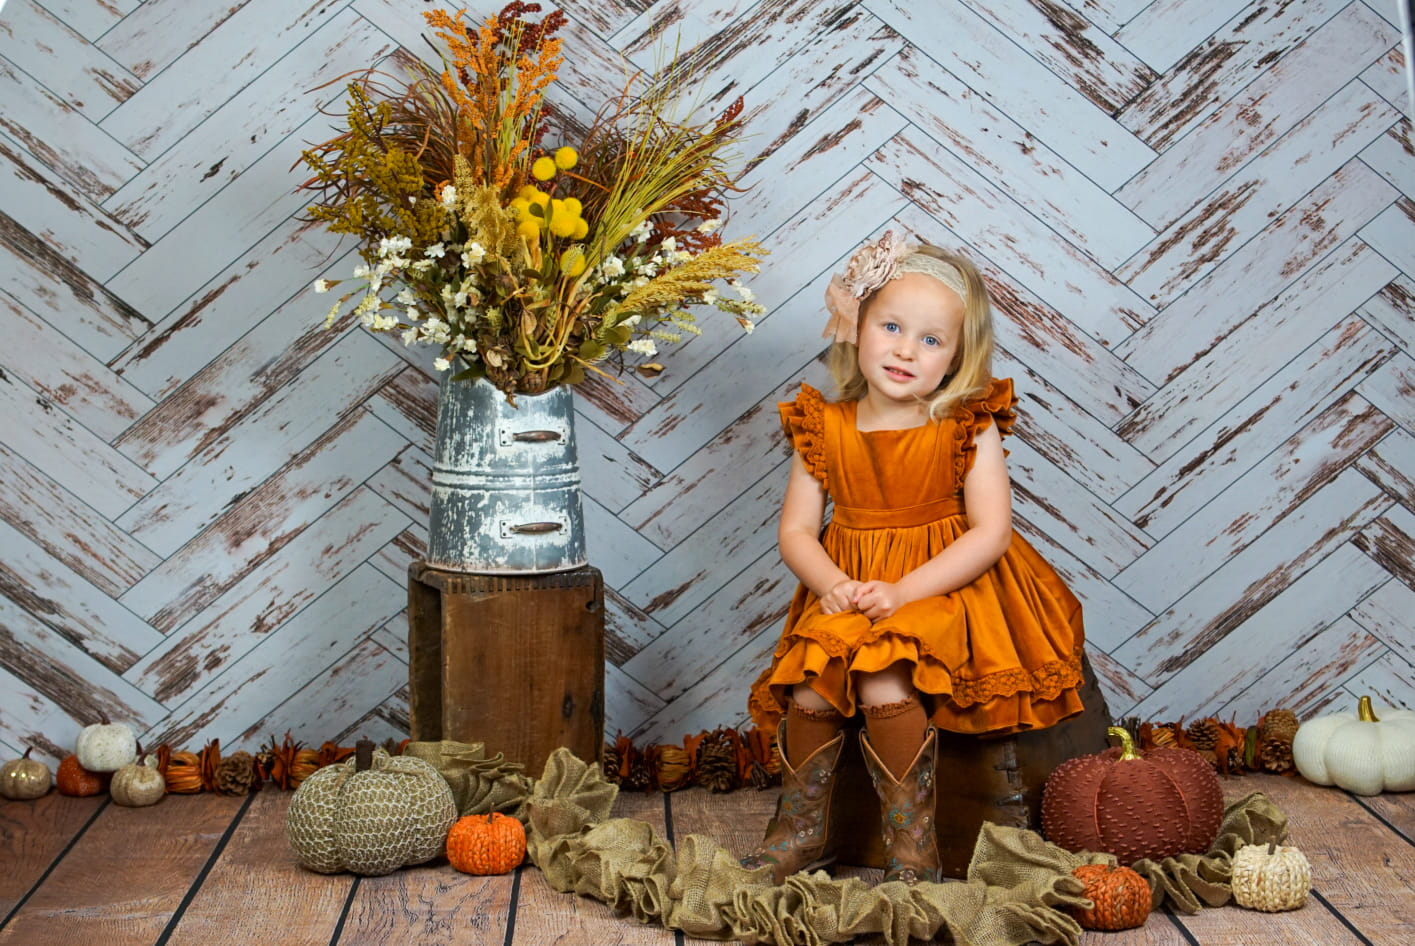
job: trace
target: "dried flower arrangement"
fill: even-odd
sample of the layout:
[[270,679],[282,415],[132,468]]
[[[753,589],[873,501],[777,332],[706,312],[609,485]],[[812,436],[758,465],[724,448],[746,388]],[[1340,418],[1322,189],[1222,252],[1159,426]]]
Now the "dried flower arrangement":
[[[364,327],[439,348],[438,370],[460,363],[455,379],[484,376],[510,396],[575,383],[629,352],[652,358],[661,343],[699,332],[689,307],[710,305],[734,316],[746,332],[763,310],[739,278],[757,270],[765,250],[751,239],[723,242],[719,234],[724,196],[736,187],[728,170],[729,148],[740,128],[741,99],[720,116],[700,121],[676,118],[679,94],[694,78],[671,66],[660,83],[635,74],[578,137],[578,145],[543,146],[555,118],[545,96],[564,60],[557,31],[567,21],[559,10],[535,20],[539,4],[513,2],[475,29],[460,12],[430,11],[423,16],[447,50],[443,71],[409,60],[404,77],[373,70],[348,84],[346,130],[302,155],[314,175],[302,185],[317,196],[307,212],[334,232],[356,236],[363,263],[353,272],[360,285],[330,307],[329,325],[348,307]],[[573,122],[563,120],[556,132],[565,140]],[[315,291],[330,290],[338,281],[320,279]],[[638,371],[654,375],[662,366],[641,363]]]

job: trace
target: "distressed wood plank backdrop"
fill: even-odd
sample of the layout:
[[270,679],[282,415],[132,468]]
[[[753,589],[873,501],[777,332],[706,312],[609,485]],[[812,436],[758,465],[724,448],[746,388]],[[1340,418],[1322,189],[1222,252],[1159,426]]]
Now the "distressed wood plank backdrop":
[[[744,95],[751,119],[738,158],[748,190],[731,200],[731,233],[759,236],[773,253],[753,287],[770,311],[750,337],[726,319],[666,355],[661,377],[588,384],[576,392],[589,551],[606,580],[609,611],[607,730],[657,742],[745,719],[746,688],[775,641],[792,585],[773,545],[788,456],[773,408],[803,381],[824,385],[821,295],[830,273],[860,241],[891,227],[970,254],[996,293],[1000,373],[1016,378],[1023,417],[1011,453],[1017,523],[1084,597],[1092,658],[1116,714],[1252,716],[1279,703],[1308,714],[1361,693],[1415,706],[1415,163],[1395,0],[929,0],[566,0],[568,58],[556,104],[582,114],[616,90],[628,68],[660,68],[675,47],[703,70],[698,106],[715,110]],[[351,249],[299,220],[298,153],[329,134],[342,75],[397,55],[422,55],[422,0],[8,0],[0,11],[0,300],[6,325],[0,365],[0,738],[7,756],[33,744],[53,761],[100,712],[132,722],[148,740],[251,748],[288,730],[301,741],[407,732],[406,567],[424,550],[436,387],[428,354],[355,330],[327,332],[312,280],[348,273]]]

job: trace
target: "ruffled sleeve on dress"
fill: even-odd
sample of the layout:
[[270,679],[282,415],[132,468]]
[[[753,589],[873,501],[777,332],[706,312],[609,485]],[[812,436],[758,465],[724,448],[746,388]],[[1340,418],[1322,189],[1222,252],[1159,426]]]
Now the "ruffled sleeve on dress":
[[826,404],[821,393],[809,385],[802,383],[800,393],[794,402],[783,402],[778,405],[780,412],[784,431],[796,452],[800,454],[807,468],[823,485],[828,487],[825,458],[824,410]]
[[1014,394],[1012,379],[994,379],[980,397],[962,403],[955,410],[955,418],[958,422],[955,435],[959,441],[955,454],[955,472],[956,482],[961,485],[974,460],[976,453],[975,436],[991,424],[995,424],[1001,437],[1009,435],[1016,420],[1015,406],[1018,401]]

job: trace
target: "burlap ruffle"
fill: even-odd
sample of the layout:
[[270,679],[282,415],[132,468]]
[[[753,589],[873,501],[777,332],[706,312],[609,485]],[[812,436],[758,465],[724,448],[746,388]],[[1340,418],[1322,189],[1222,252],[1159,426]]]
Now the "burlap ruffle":
[[[871,886],[858,879],[833,880],[823,872],[790,878],[782,887],[771,886],[767,867],[752,871],[740,867],[735,856],[703,835],[689,835],[675,849],[644,821],[608,817],[619,789],[604,779],[597,765],[588,765],[563,748],[551,754],[541,778],[525,788],[517,767],[487,759],[482,745],[412,743],[412,751],[470,786],[454,789],[462,814],[499,810],[520,814],[528,824],[528,856],[555,889],[590,896],[641,923],[654,923],[699,938],[799,946],[847,942],[859,936],[879,932],[891,946],[903,946],[910,937],[927,940],[946,930],[957,941],[986,946],[1020,946],[1028,942],[1077,944],[1080,925],[1055,907],[1083,904],[1081,882],[1062,871],[1023,865],[1026,878],[1003,888],[974,879],[964,883]],[[989,831],[1004,835],[1018,830],[988,826]],[[475,799],[464,809],[462,799]]]
[[[1081,928],[1065,909],[1089,904],[1071,871],[1080,864],[1113,861],[1113,856],[1068,852],[1023,829],[983,825],[965,882],[870,885],[856,878],[832,879],[824,871],[790,877],[781,887],[769,884],[769,869],[746,870],[730,852],[703,835],[688,835],[675,849],[646,822],[608,816],[619,791],[598,769],[560,748],[550,755],[541,778],[531,783],[515,765],[487,758],[481,745],[412,743],[421,758],[433,753],[467,788],[454,788],[462,815],[509,810],[528,823],[528,856],[556,890],[590,896],[643,924],[659,924],[697,938],[799,946],[847,942],[862,935],[880,934],[890,946],[904,946],[910,938],[929,940],[945,932],[955,941],[982,946],[1020,946],[1030,942],[1079,944]],[[1157,905],[1166,900],[1185,913],[1228,901],[1231,855],[1244,843],[1266,842],[1285,834],[1286,816],[1259,792],[1229,806],[1218,838],[1208,853],[1131,865],[1150,880]]]
[[525,774],[523,765],[507,761],[501,752],[489,758],[483,743],[464,743],[446,740],[437,742],[409,742],[402,754],[418,758],[434,767],[448,783],[459,815],[499,813],[521,816],[520,809],[535,783],[531,777]]

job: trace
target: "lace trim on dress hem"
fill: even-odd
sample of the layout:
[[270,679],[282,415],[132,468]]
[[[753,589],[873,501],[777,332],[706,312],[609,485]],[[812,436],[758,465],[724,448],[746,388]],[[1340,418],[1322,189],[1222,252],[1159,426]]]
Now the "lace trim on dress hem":
[[1081,666],[1081,654],[1079,650],[1066,659],[1049,662],[1031,672],[1018,668],[996,673],[974,680],[951,675],[953,702],[964,708],[999,697],[1010,697],[1022,692],[1028,692],[1041,701],[1055,700],[1065,691],[1078,687],[1083,681]]
[[[1000,697],[1009,697],[1025,692],[1042,701],[1056,700],[1063,692],[1079,687],[1084,679],[1081,668],[1082,651],[1078,650],[1069,657],[1049,662],[1032,671],[1019,667],[972,679],[949,673],[952,701],[962,709]],[[794,628],[784,638],[777,650],[777,657],[785,656],[798,642],[810,641],[826,652],[828,659],[846,661],[851,652],[894,633],[887,630],[850,646],[830,635],[817,636]],[[920,654],[940,663],[938,656],[930,652],[925,642],[913,637],[905,638],[918,647]]]

